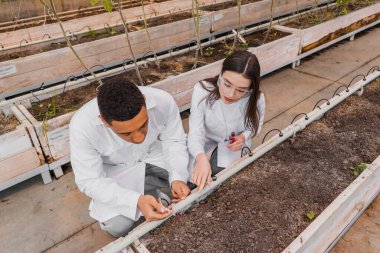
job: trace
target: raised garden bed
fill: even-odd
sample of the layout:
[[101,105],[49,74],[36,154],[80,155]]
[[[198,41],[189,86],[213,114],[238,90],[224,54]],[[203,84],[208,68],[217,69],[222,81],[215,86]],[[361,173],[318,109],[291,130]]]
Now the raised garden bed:
[[[4,54],[10,52],[16,52],[22,50],[39,50],[51,43],[64,42],[63,36],[62,32],[57,24],[48,24],[44,25],[16,31],[2,32],[0,35],[0,41],[4,48],[0,50],[0,54]],[[91,33],[101,33],[105,31],[116,32],[110,28],[118,28],[122,29],[122,25],[119,13],[117,12],[113,12],[67,21],[62,23],[63,26],[72,39],[85,36],[89,28],[91,28]],[[145,6],[145,12],[148,23],[152,19],[170,16],[176,13],[191,10],[191,1],[175,0],[159,3],[152,3]],[[141,6],[140,6],[122,11],[128,24],[143,20],[143,12]],[[205,6],[211,5],[222,2],[227,0],[205,0],[200,3]],[[95,39],[99,39],[98,35]]]
[[0,114],[0,191],[5,189],[19,182],[27,179],[41,173],[44,183],[49,183],[51,180],[48,167],[45,163],[45,159],[32,126],[16,107],[11,107],[11,115],[7,116]]
[[299,53],[305,53],[342,36],[369,25],[378,23],[380,16],[380,3],[370,4],[365,1],[356,1],[355,5],[350,5],[348,10],[353,11],[340,17],[340,9],[337,7],[326,9],[322,11],[317,10],[311,15],[306,16],[298,20],[285,24],[285,26],[302,29],[303,35],[302,47]]
[[[82,68],[78,61],[68,48],[63,48],[54,51],[42,53],[27,57],[8,61],[0,63],[0,93],[11,94],[18,90],[25,90],[38,87],[43,83],[48,83],[55,82],[75,73],[78,75]],[[101,64],[105,66],[122,63],[124,59],[129,57],[130,53],[124,35],[118,35],[112,37],[74,46],[79,54],[82,58],[87,66],[95,66]],[[195,38],[194,22],[192,18],[172,23],[150,28],[151,37],[155,49],[159,51],[169,49],[174,45],[186,44]],[[210,32],[217,28],[218,23],[230,20],[226,17],[221,19],[217,12],[204,13],[201,20],[201,37],[204,38],[211,36]],[[133,48],[134,52],[137,56],[141,56],[149,51],[149,44],[145,31],[141,30],[130,33]],[[245,19],[250,19],[252,24],[269,18],[268,12],[254,12],[257,13],[262,13],[259,19],[255,16],[249,15],[241,16]],[[261,9],[269,8],[270,4],[268,0],[264,0],[259,2],[245,5],[243,9],[254,7]],[[303,8],[310,6],[310,2],[305,0]],[[236,17],[236,9],[229,9],[232,14]],[[236,23],[230,28],[231,29],[236,28]],[[283,1],[279,1],[279,7]],[[284,1],[292,6],[288,1]],[[247,23],[244,20],[242,24]]]
[[[375,186],[380,174],[373,171],[364,171],[362,176],[356,177],[361,171],[363,163],[371,164],[380,154],[380,119],[379,114],[380,80],[367,86],[363,96],[350,98],[325,115],[320,121],[313,123],[297,136],[293,144],[289,142],[281,144],[228,181],[209,198],[183,215],[177,215],[152,233],[148,247],[151,252],[313,252],[322,252],[326,249],[313,245],[301,246],[313,240],[304,234],[293,241],[307,226],[307,231],[316,228],[314,221],[310,227],[311,220],[317,217],[316,222],[323,217],[327,219],[325,230],[318,233],[328,235],[333,231],[332,236],[339,236],[332,225],[342,228],[343,224],[338,224],[333,220],[329,221],[327,216],[334,217],[331,213],[327,215],[321,212],[338,196],[346,201],[333,201],[338,213],[350,204],[349,197],[355,197],[356,204],[363,195],[366,199],[372,194],[370,185]],[[341,193],[343,189],[346,194],[362,186],[362,195],[349,196]],[[364,207],[360,204],[356,207],[352,207],[358,214]],[[376,161],[374,169],[379,172],[380,161]],[[323,243],[314,238],[314,243]],[[375,173],[369,178],[369,173]],[[368,185],[362,184],[365,180]]]

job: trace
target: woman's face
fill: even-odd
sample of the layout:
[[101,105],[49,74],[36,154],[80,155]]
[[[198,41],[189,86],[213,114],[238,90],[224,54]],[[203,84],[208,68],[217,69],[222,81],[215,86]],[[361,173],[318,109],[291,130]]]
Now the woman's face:
[[244,96],[251,92],[250,85],[251,87],[251,80],[246,78],[242,74],[231,71],[225,71],[219,78],[218,82],[220,95],[221,100],[226,104],[230,104],[236,102],[242,98]]

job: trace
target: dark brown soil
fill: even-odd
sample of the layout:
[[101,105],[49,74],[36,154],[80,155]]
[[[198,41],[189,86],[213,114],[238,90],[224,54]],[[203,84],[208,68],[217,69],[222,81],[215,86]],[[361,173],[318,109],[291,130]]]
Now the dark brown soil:
[[[231,1],[214,5],[200,8],[205,11],[216,11],[228,8],[235,7],[237,6],[237,2],[234,0]],[[241,5],[250,4],[248,3],[258,2],[262,0],[241,0]],[[241,8],[244,8],[244,6],[241,6]]]
[[32,107],[28,110],[37,120],[41,121],[56,117],[79,109],[83,105],[87,102],[96,97],[96,88],[99,84],[95,82],[87,86],[82,87],[62,93],[60,95],[37,102],[32,103]]
[[371,163],[380,153],[380,79],[367,87],[362,97],[352,97],[326,114],[320,121],[313,123],[298,135],[293,144],[287,141],[277,147],[259,159],[232,178],[202,203],[182,215],[178,215],[154,231],[149,238],[153,241],[147,247],[152,252],[281,252],[312,222],[306,218],[306,213],[312,211],[319,215],[355,178],[350,167],[363,163]]
[[[95,90],[98,85],[96,82],[92,84],[78,89],[67,91],[58,97],[51,98],[38,102],[32,104],[32,108],[29,110],[36,119],[41,120],[53,118],[78,109],[84,104],[97,95]],[[166,78],[170,76],[174,76],[191,70],[194,65],[194,52],[190,52],[185,54],[166,59],[160,62],[160,69],[153,63],[146,68],[142,67],[140,69],[143,81],[148,85]],[[213,50],[204,49],[204,56],[200,55],[199,60],[198,67],[223,59],[230,53],[233,39],[232,39],[225,42],[212,46]],[[236,50],[244,50],[248,47],[264,44],[264,40],[266,36],[266,31],[259,31],[243,37],[247,40],[248,45],[243,45],[239,43],[236,44]],[[269,34],[265,43],[287,36],[288,34],[272,30]],[[134,69],[118,75],[129,79],[138,84],[140,84]]]
[[6,116],[4,114],[0,113],[0,135],[13,131],[20,123],[16,118],[16,117],[12,115]]
[[[305,29],[319,24],[335,18],[346,13],[344,11],[344,6],[339,7],[335,6],[334,7],[330,7],[322,10],[322,9],[317,8],[312,12],[306,15],[302,15],[299,19],[286,23],[285,26],[300,29]],[[359,0],[347,5],[347,13],[357,10],[368,6],[372,4],[364,0]]]

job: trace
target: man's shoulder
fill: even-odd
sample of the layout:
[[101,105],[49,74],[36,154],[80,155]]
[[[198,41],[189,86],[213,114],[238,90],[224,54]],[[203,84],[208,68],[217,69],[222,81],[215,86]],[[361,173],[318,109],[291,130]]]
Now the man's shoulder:
[[88,102],[84,105],[75,113],[70,122],[70,128],[77,127],[81,127],[90,125],[94,124],[96,118],[99,113],[96,97]]

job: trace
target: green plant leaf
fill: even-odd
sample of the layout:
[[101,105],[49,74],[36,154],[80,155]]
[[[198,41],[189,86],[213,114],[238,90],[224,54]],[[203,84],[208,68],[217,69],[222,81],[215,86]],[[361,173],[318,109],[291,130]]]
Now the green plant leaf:
[[91,7],[92,6],[93,6],[97,4],[100,0],[90,0]]
[[313,211],[308,211],[306,214],[306,216],[310,221],[315,219],[315,212]]
[[364,163],[362,163],[357,166],[357,167],[360,171],[364,171],[367,167],[368,166]]
[[104,7],[106,11],[111,12],[112,12],[112,0],[102,0],[103,6]]
[[359,172],[356,170],[355,169],[353,173],[355,177],[359,176]]

